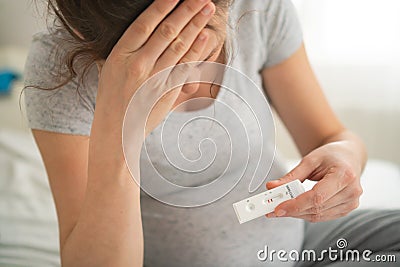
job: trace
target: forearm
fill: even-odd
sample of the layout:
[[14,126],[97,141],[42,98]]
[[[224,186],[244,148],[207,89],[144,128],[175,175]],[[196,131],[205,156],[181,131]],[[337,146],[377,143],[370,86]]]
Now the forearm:
[[140,211],[139,192],[133,192],[134,186],[124,188],[119,185],[106,186],[88,187],[87,197],[78,221],[75,227],[64,244],[64,248],[61,252],[63,266],[67,267],[72,266],[76,267],[81,266],[142,266],[143,259],[143,238],[141,216]]
[[[140,187],[131,176],[125,162],[122,152],[122,145],[119,132],[107,136],[93,136],[90,144],[87,190],[79,218],[74,228],[66,240],[61,253],[63,266],[67,267],[71,266],[75,267],[83,266],[87,267],[96,266],[143,266],[143,235],[140,206]],[[140,149],[137,147],[137,155],[140,155]]]

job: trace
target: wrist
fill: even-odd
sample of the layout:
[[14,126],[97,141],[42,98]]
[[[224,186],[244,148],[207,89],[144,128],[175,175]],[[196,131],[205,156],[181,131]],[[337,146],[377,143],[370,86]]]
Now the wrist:
[[[140,155],[142,146],[142,142],[139,136],[135,132],[131,132],[131,134],[123,139],[122,134],[122,129],[108,129],[103,131],[99,131],[101,128],[92,127],[92,132],[90,137],[89,146],[88,167],[90,175],[97,178],[95,179],[114,180],[118,180],[124,185],[128,177],[131,180],[134,176],[137,181],[139,181],[139,177]],[[133,168],[137,168],[137,170],[133,170]]]
[[346,129],[344,130],[337,134],[326,139],[324,144],[332,144],[337,143],[342,145],[348,152],[354,160],[354,163],[358,162],[360,175],[363,171],[368,157],[367,154],[367,150],[365,145],[361,139],[357,135]]

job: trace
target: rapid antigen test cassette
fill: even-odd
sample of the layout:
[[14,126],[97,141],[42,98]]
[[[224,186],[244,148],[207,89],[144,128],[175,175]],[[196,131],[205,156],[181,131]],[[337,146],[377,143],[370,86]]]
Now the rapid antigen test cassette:
[[248,198],[232,204],[240,223],[241,224],[262,216],[274,211],[275,208],[281,203],[288,200],[292,199],[305,192],[305,190],[302,184],[299,180],[296,180],[272,189]]

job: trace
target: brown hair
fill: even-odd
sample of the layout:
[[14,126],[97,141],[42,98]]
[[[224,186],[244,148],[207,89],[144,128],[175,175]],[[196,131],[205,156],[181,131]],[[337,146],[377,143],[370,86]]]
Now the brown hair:
[[[65,40],[72,45],[70,50],[60,58],[62,67],[66,68],[61,75],[65,80],[60,84],[52,89],[56,89],[61,87],[69,82],[79,74],[81,83],[84,83],[84,77],[90,68],[97,60],[106,59],[117,42],[124,32],[129,26],[154,0],[86,0],[47,0],[48,13],[55,14],[55,19],[50,28],[66,31],[73,37]],[[232,4],[233,0],[213,0],[217,7],[217,16],[220,8],[227,8]],[[78,73],[76,63],[80,58],[79,71]],[[226,49],[224,44],[223,54]],[[76,31],[80,34],[79,36]]]

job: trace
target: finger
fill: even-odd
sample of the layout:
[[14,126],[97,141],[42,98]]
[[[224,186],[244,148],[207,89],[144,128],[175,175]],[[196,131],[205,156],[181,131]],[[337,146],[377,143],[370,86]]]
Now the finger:
[[344,213],[349,212],[359,207],[359,201],[357,200],[350,200],[352,201],[347,201],[339,204],[330,208],[323,210],[319,212],[315,212],[315,210],[311,209],[306,211],[304,214],[300,214],[299,216],[317,215],[318,214],[325,216],[329,216]]
[[[341,173],[331,172],[326,175],[318,182],[314,186],[312,189],[300,195],[294,199],[284,202],[277,206],[275,210],[276,213],[280,213],[284,212],[288,216],[294,216],[299,214],[307,209],[312,208],[318,211],[322,210],[324,203],[339,192],[344,188],[342,183],[338,182],[341,178]],[[279,216],[278,214],[275,215]],[[281,212],[278,211],[281,210]]]
[[193,44],[190,49],[181,59],[179,63],[185,63],[190,62],[199,61],[203,52],[205,49],[207,42],[209,38],[209,35],[204,29],[198,36],[196,40]]
[[267,189],[271,189],[281,185],[295,180],[298,179],[302,182],[310,176],[310,175],[315,169],[316,168],[309,160],[303,159],[297,166],[284,176],[277,180],[269,181],[266,185]]
[[[357,187],[346,187],[337,194],[335,195],[331,198],[326,201],[322,206],[321,211],[324,212],[343,204],[354,203],[359,201],[359,197],[360,197],[362,193],[362,189]],[[312,207],[302,212],[301,215],[311,214],[315,214],[319,212],[314,208]]]
[[352,211],[359,207],[359,201],[352,201],[350,202],[342,203],[336,206],[321,212],[317,213],[301,214],[303,215],[294,216],[297,218],[306,220],[312,222],[321,222],[336,219],[345,216]]
[[[153,73],[157,73],[164,70],[169,70],[168,79],[168,84],[174,85],[183,83],[187,80],[182,80],[187,78],[196,70],[199,72],[197,65],[201,63],[195,64],[185,64],[190,68],[184,68],[180,63],[186,63],[190,62],[201,61],[204,54],[208,52],[210,37],[209,30],[203,29],[198,36],[187,53],[180,60],[178,68],[169,68],[170,62],[162,63],[158,62],[154,69]],[[192,84],[185,84],[185,86],[181,88],[183,93],[191,93],[188,91],[197,91],[198,87],[192,86]],[[194,80],[200,80],[201,78],[199,77]],[[175,75],[170,76],[172,72]],[[177,76],[179,79],[177,80]]]
[[346,215],[347,215],[347,213],[345,214],[338,214],[329,216],[321,217],[317,215],[308,215],[300,216],[296,217],[296,218],[305,220],[312,223],[323,222],[337,219],[342,217]]
[[[196,0],[194,1],[185,1],[169,16],[164,20],[149,39],[144,48],[144,52],[149,55],[152,55],[152,60],[157,60],[166,49],[170,47],[182,56],[186,53],[200,31],[215,12],[215,5],[208,0],[206,1],[200,1]],[[185,31],[185,35],[180,36],[180,33],[188,26],[189,31]],[[179,37],[173,44],[172,42],[179,36]],[[193,33],[189,33],[190,29]],[[176,61],[177,63],[180,58]],[[185,40],[187,38],[190,40]]]
[[[199,35],[189,51],[182,58],[179,63],[184,63],[200,61],[203,53],[206,47],[206,45],[209,39],[209,35],[208,34],[204,29]],[[191,94],[195,93],[198,89],[200,85],[199,83],[186,83],[182,88],[181,92],[187,94]],[[196,79],[196,80],[200,80],[200,77]],[[198,69],[197,72],[198,74]]]
[[[207,33],[204,29],[211,17],[215,9],[214,8],[213,4],[210,5],[213,6],[213,11],[208,15],[204,15],[202,12],[198,13],[182,31],[180,35],[174,40],[157,61],[157,68],[163,69],[176,64],[180,61],[183,62],[188,62],[200,59],[201,53],[203,52],[206,43],[204,39],[209,37]],[[185,57],[184,61],[182,61],[182,57]]]
[[[206,47],[207,43],[209,39],[209,35],[204,29],[197,37],[193,44],[192,45],[189,50],[182,58],[179,63],[186,63],[190,62],[199,61]],[[166,62],[162,62],[158,61],[157,64],[154,69],[154,73],[162,70],[170,66],[171,64],[170,62],[168,63],[164,60],[162,60]],[[175,62],[175,63],[171,65],[175,65],[178,62]]]
[[113,49],[114,53],[130,53],[137,50],[144,45],[149,38],[160,23],[175,7],[178,4],[179,0],[173,0],[169,1],[161,0],[156,0],[143,12],[139,15],[137,19],[132,23],[124,33]]

